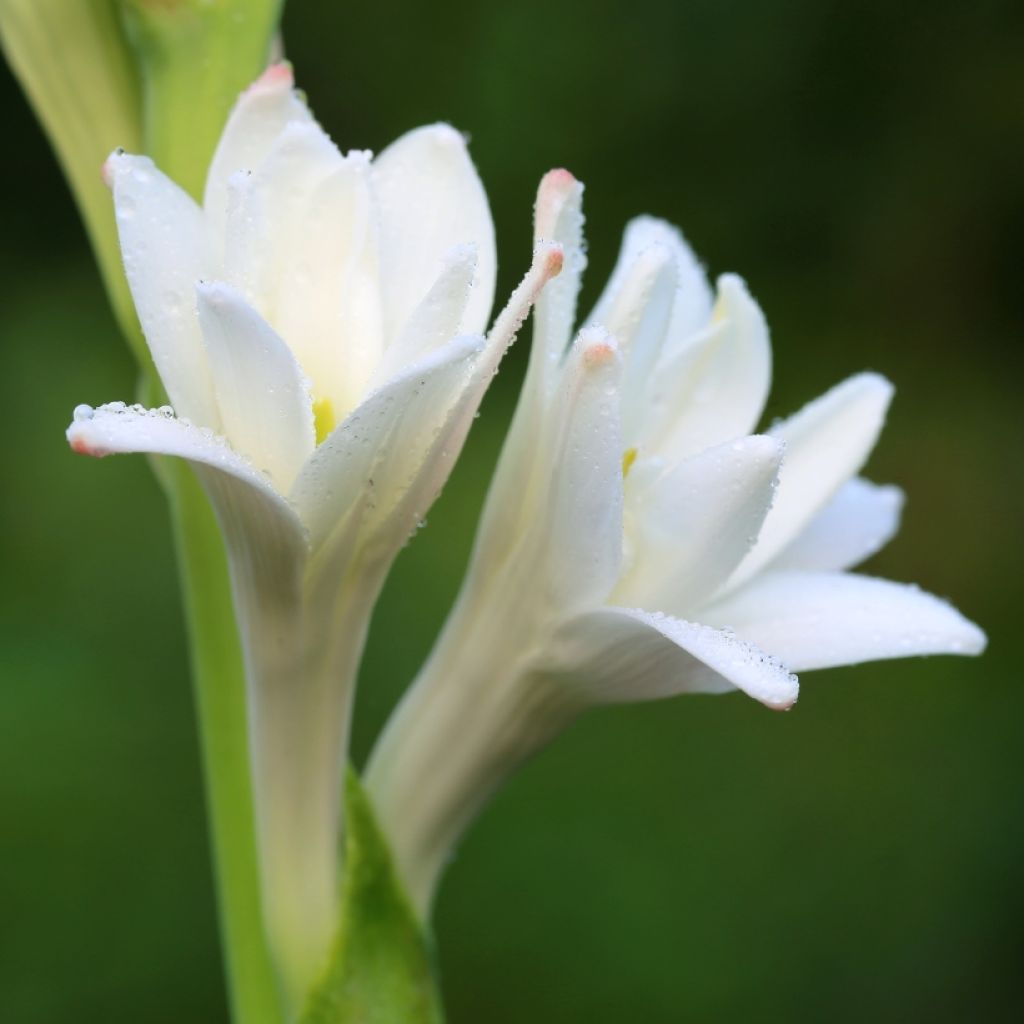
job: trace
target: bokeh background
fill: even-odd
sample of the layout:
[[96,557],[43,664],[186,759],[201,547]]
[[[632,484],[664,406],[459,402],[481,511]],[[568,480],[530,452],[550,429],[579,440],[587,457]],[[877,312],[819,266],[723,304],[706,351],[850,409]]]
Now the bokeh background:
[[[772,324],[777,376],[768,418],[785,414],[851,372],[872,367],[895,381],[898,397],[869,474],[909,493],[903,533],[868,568],[949,596],[991,635],[986,657],[886,663],[807,675],[797,709],[774,715],[740,696],[689,699],[593,714],[526,769],[497,799],[463,846],[441,894],[436,927],[451,1023],[1011,1021],[1021,1014],[1024,701],[1020,655],[1022,471],[1020,241],[1024,234],[1024,7],[1015,1],[643,0],[586,3],[291,3],[285,18],[286,45],[319,118],[343,146],[379,148],[411,125],[445,118],[467,131],[497,219],[503,296],[527,265],[534,184],[549,166],[566,165],[587,183],[591,299],[610,270],[624,221],[642,211],[677,221],[712,270],[744,274]],[[75,212],[47,147],[9,73],[3,70],[2,254],[0,258],[0,572],[0,1018],[19,1024],[226,1022],[182,624],[165,508],[144,459],[77,460],[62,440],[74,404],[133,397],[133,367],[108,312]],[[396,568],[380,605],[363,672],[355,742],[357,761],[427,649],[454,592],[524,364],[525,337],[495,385],[452,482]]]

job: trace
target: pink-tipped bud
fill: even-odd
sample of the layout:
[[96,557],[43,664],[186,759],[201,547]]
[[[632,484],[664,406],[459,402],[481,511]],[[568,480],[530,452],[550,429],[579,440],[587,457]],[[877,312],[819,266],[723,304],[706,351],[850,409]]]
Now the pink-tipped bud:
[[576,178],[567,169],[559,168],[547,172],[541,180],[538,190],[535,211],[535,239],[550,238],[555,236],[558,219],[564,206],[582,187]]

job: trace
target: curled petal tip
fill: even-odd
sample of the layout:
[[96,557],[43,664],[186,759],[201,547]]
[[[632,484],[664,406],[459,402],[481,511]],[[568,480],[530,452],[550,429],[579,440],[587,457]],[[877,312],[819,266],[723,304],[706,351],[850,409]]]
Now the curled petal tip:
[[592,325],[581,330],[574,345],[581,354],[583,368],[590,370],[595,370],[608,365],[618,357],[619,348],[614,336],[598,325]]
[[123,162],[128,155],[123,148],[119,147],[112,151],[102,165],[100,171],[101,179],[108,189],[113,190],[115,183],[116,174],[118,169],[118,165]]
[[546,243],[539,248],[534,261],[549,279],[559,275],[564,265],[564,249],[559,243]]
[[584,365],[588,368],[598,368],[606,365],[614,360],[617,350],[614,343],[609,339],[590,343],[584,348],[583,355]]
[[535,235],[542,238],[555,236],[559,216],[566,203],[583,187],[567,169],[559,168],[547,172],[541,180],[538,190],[535,214]]
[[75,408],[73,415],[73,421],[66,431],[66,436],[72,451],[78,454],[94,457],[101,457],[108,454],[107,450],[91,441],[89,437],[88,423],[94,418],[95,410],[89,405],[80,405]]
[[102,165],[100,171],[101,180],[108,189],[112,189],[114,184],[113,173],[114,169],[112,164],[113,156],[106,159]]
[[445,122],[440,122],[432,126],[432,132],[437,143],[444,146],[461,149],[466,148],[467,140],[465,134],[461,132],[453,126]]
[[566,191],[572,188],[577,182],[575,176],[568,170],[564,168],[556,168],[547,172],[542,179],[540,187],[543,190],[555,190]]
[[276,90],[289,89],[294,86],[294,71],[290,61],[281,61],[268,66],[262,74],[250,87],[250,91],[263,90]]

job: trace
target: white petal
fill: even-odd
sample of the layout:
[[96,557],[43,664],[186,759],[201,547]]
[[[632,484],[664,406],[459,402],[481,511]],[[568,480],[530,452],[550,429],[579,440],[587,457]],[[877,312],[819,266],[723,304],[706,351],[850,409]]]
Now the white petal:
[[210,493],[224,529],[239,540],[240,547],[254,546],[253,556],[258,558],[259,534],[295,552],[305,550],[305,531],[296,513],[259,470],[232,449],[226,440],[211,431],[176,419],[169,410],[149,410],[115,401],[98,409],[82,406],[75,410],[75,418],[68,430],[68,440],[75,452],[97,458],[132,453],[176,456],[194,465]]
[[366,399],[316,450],[303,468],[290,493],[310,529],[315,544],[323,544],[333,533],[335,545],[354,544],[376,537],[378,558],[394,557],[392,546],[407,539],[409,528],[424,515],[446,479],[464,441],[484,393],[542,286],[562,268],[561,247],[550,244],[538,247],[530,270],[514,293],[486,339],[460,336],[406,368]]
[[444,256],[455,245],[475,244],[479,261],[474,286],[459,332],[466,334],[484,333],[494,297],[496,266],[494,230],[484,189],[470,160],[463,137],[451,126],[439,124],[414,130],[397,140],[377,157],[372,168],[373,189],[380,222],[384,328],[385,345],[392,342],[441,271]]
[[627,447],[632,447],[640,442],[650,409],[649,393],[654,384],[652,375],[668,333],[678,290],[678,264],[669,245],[654,243],[637,254],[631,266],[619,275],[621,283],[618,291],[604,303],[602,325],[613,335],[624,353],[625,367],[622,389],[622,416]]
[[708,326],[682,344],[666,350],[653,371],[648,389],[647,414],[639,444],[640,448],[658,452],[675,461],[707,448],[750,433],[759,420],[770,387],[771,355],[766,320],[741,279],[732,274],[719,277],[717,300]]
[[561,246],[564,258],[561,273],[544,287],[536,302],[529,369],[523,392],[537,391],[538,397],[549,394],[572,338],[582,274],[586,265],[583,231],[582,194],[584,186],[563,168],[547,172],[539,185],[535,209],[534,238],[535,246],[550,241]]
[[105,164],[105,174],[112,188],[125,270],[140,322],[162,382],[176,413],[202,425],[218,429],[212,385],[195,307],[194,288],[198,280],[211,275],[212,263],[202,211],[189,196],[157,169],[149,158],[116,153]]
[[417,456],[423,465],[381,529],[394,535],[407,536],[437,496],[461,449],[488,386],[497,371],[500,362],[516,335],[541,289],[560,271],[562,264],[562,248],[554,243],[543,243],[536,248],[530,269],[497,318],[485,341],[463,338],[456,342],[479,348],[479,353],[473,361],[471,370],[460,387],[456,386],[454,399],[433,431],[433,441]]
[[288,347],[236,290],[227,284],[214,283],[197,286],[199,317],[209,357],[224,432],[236,450],[245,453],[257,468],[267,472],[279,492],[287,493],[299,469],[316,445],[311,401],[306,380]]
[[808,525],[771,563],[771,569],[838,570],[853,567],[879,551],[898,531],[905,496],[900,488],[890,485],[881,486],[861,478],[854,478],[842,486],[835,496]]
[[772,502],[783,446],[776,439],[754,435],[712,449],[686,460],[639,493],[628,505],[634,540],[634,561],[631,571],[615,590],[615,603],[654,608],[684,616],[694,613],[704,599],[720,587],[753,544]]
[[690,247],[677,229],[667,222],[648,216],[640,216],[631,221],[626,228],[617,263],[605,289],[587,322],[592,323],[606,323],[612,306],[638,256],[653,245],[670,249],[675,260],[678,289],[674,304],[670,336],[677,343],[705,325],[711,312],[712,297],[705,273]]
[[584,330],[575,343],[555,399],[562,415],[555,422],[554,436],[544,438],[548,450],[536,453],[548,476],[541,491],[542,503],[534,512],[533,532],[538,535],[544,583],[538,578],[538,589],[546,591],[554,607],[563,613],[603,601],[618,577],[622,554],[622,458],[623,447],[618,405],[621,362],[611,337],[595,328]]
[[381,351],[376,235],[372,219],[367,154],[342,155],[316,124],[292,124],[279,136],[267,158],[253,175],[232,178],[227,230],[226,275],[285,340],[312,381],[315,397],[329,401],[339,419],[361,398]]
[[426,295],[410,316],[395,342],[386,349],[373,374],[371,387],[380,387],[407,366],[440,347],[458,334],[470,294],[477,263],[476,252],[474,246],[457,246],[447,254],[443,270]]
[[228,201],[228,181],[237,171],[254,171],[260,166],[280,134],[290,122],[311,123],[313,119],[306,105],[295,92],[291,67],[284,62],[270,66],[259,79],[242,94],[232,110],[212,160],[207,177],[203,204],[214,245],[222,253]]
[[984,633],[949,604],[913,586],[849,573],[768,571],[738,591],[701,613],[704,620],[729,628],[778,657],[797,671],[924,654],[979,654],[986,644]]
[[878,374],[864,373],[848,379],[805,407],[792,417],[771,428],[770,433],[786,443],[786,454],[781,472],[775,502],[754,548],[738,569],[729,587],[734,588],[763,568],[803,530],[834,496],[842,485],[861,469],[877,440],[893,391],[892,385]]
[[607,607],[575,617],[557,632],[550,647],[550,659],[540,670],[566,677],[586,701],[594,703],[620,703],[651,700],[687,693],[721,693],[737,688],[772,708],[789,708],[798,697],[798,680],[772,657],[729,632],[659,614],[630,609]]
[[[460,337],[406,370],[368,398],[349,415],[316,450],[300,472],[290,495],[310,531],[314,545],[322,544],[337,527],[342,526],[351,539],[363,538],[390,515],[422,473],[430,473],[434,467],[425,464],[426,456],[453,406],[463,397],[474,368],[473,361],[483,347],[482,339]],[[396,539],[399,546],[407,537]]]

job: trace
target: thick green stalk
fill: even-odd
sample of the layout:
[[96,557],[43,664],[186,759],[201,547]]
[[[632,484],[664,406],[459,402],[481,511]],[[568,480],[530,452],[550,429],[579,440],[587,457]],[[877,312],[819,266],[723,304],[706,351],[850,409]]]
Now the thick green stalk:
[[[281,1024],[279,992],[263,928],[251,782],[244,668],[222,536],[208,500],[190,469],[178,460],[167,460],[165,480],[171,506],[189,632],[223,946],[233,1017],[236,1024]],[[143,148],[166,174],[201,201],[207,168],[230,110],[240,92],[264,70],[279,17],[282,0],[117,0],[138,64],[143,93]]]
[[283,0],[117,0],[122,10],[127,33],[138,54],[142,85],[145,152],[154,158],[161,169],[197,198],[201,196],[207,168],[229,111],[241,91],[251,83],[268,63],[270,44],[279,21]]

